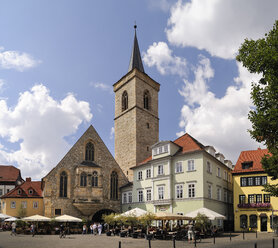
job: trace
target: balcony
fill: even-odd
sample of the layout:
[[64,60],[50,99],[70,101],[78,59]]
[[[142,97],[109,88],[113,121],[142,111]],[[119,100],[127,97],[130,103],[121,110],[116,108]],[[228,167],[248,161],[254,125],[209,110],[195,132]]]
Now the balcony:
[[271,206],[271,204],[269,203],[241,203],[243,204],[238,204],[237,207],[240,208],[270,208]]

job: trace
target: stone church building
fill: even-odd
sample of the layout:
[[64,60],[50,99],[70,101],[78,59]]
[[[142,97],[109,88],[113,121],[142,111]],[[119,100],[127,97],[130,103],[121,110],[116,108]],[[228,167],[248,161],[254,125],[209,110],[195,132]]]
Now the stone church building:
[[51,217],[66,214],[97,221],[101,219],[102,214],[121,211],[121,199],[120,188],[132,180],[132,170],[129,169],[135,166],[147,157],[151,155],[151,146],[159,140],[158,95],[160,85],[148,76],[144,71],[137,39],[135,25],[135,33],[132,53],[128,73],[113,85],[115,96],[115,160],[93,126],[90,126],[58,164],[42,179],[44,188],[44,200],[45,216]]

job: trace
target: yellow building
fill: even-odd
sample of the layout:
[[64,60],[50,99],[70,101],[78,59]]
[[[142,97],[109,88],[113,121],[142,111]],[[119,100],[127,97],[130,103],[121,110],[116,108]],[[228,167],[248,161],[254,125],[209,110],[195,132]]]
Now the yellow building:
[[271,197],[268,193],[263,191],[263,187],[266,183],[277,184],[278,180],[273,181],[264,171],[261,162],[262,157],[268,153],[268,149],[257,149],[259,150],[246,151],[242,151],[235,166],[233,173],[234,201],[234,223],[235,231],[241,231],[244,229],[249,229],[260,232],[272,232],[272,223],[278,223],[277,213],[278,207],[278,197]]
[[31,181],[31,178],[26,178],[26,181],[9,192],[1,197],[2,205],[2,213],[5,214],[16,217],[30,216],[36,214],[43,215],[44,211],[43,202],[41,183],[40,181]]

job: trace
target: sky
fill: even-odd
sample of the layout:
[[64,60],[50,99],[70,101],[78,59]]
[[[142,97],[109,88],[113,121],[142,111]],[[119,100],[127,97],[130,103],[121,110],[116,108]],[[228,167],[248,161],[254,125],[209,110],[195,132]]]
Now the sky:
[[241,150],[257,149],[264,146],[251,139],[247,130],[252,127],[247,114],[254,107],[250,98],[251,82],[257,82],[259,75],[252,75],[235,60],[238,49],[245,38],[252,39],[262,38],[272,28],[277,17],[278,1],[274,0],[157,0],[104,0],[100,1],[76,0],[45,1],[39,0],[11,0],[0,2],[0,164],[13,165],[21,169],[21,176],[39,180],[49,172],[63,157],[90,125],[93,125],[112,154],[114,154],[114,95],[112,85],[127,73],[134,35],[134,22],[137,26],[137,36],[144,66],[145,72],[161,85],[159,96],[159,140],[174,140],[186,132],[205,145],[211,145],[235,164]]

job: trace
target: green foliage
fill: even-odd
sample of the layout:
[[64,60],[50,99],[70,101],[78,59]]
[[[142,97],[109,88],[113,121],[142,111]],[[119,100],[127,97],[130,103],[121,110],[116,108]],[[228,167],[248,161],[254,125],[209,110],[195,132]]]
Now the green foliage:
[[196,229],[201,231],[204,232],[210,228],[210,221],[206,215],[198,213],[197,217],[195,219],[195,227]]
[[[250,40],[246,39],[239,49],[239,53],[237,57],[238,61],[242,62],[243,66],[247,68],[252,73],[259,73],[261,76],[259,82],[252,82],[252,88],[251,97],[256,109],[250,110],[248,117],[252,124],[252,129],[249,131],[253,139],[266,145],[272,156],[265,156],[262,160],[263,169],[274,179],[278,179],[278,99],[278,21],[276,21],[271,31],[263,38],[256,40]],[[278,196],[277,186],[266,185],[265,190],[273,195]]]
[[108,215],[103,214],[105,215],[102,215],[102,220],[103,218],[104,222],[108,224],[109,226],[112,225],[114,226],[116,223],[117,222],[115,216],[117,216],[113,213],[112,213]]
[[146,227],[151,225],[155,218],[155,215],[152,213],[148,213],[140,217],[139,221],[142,226]]
[[16,226],[20,228],[22,228],[26,226],[27,224],[25,221],[21,220],[16,220]]

